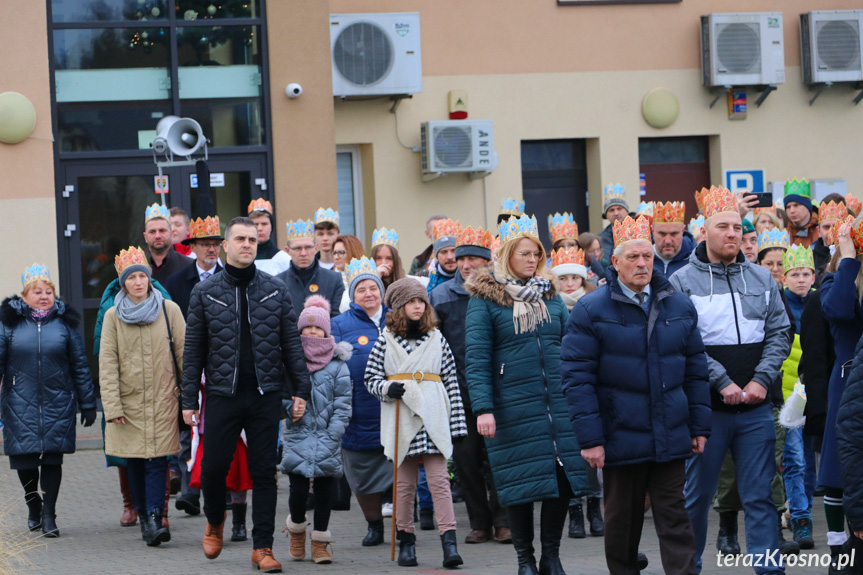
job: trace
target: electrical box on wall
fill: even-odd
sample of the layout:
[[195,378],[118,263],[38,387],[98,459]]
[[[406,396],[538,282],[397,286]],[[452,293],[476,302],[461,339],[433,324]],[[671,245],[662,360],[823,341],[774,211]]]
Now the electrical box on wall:
[[701,16],[701,37],[703,84],[708,87],[737,86],[759,86],[783,84],[785,80],[784,46],[782,16],[780,12],[760,13],[718,13]]

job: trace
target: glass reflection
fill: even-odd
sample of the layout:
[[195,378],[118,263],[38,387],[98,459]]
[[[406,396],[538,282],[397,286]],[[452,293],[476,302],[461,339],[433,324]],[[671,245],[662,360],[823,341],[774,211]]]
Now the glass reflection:
[[136,21],[163,20],[167,18],[168,12],[166,0],[51,0],[52,20],[57,23],[74,22],[121,21]]
[[260,14],[260,7],[259,0],[176,0],[176,19],[189,21],[215,19],[234,18],[258,18]]

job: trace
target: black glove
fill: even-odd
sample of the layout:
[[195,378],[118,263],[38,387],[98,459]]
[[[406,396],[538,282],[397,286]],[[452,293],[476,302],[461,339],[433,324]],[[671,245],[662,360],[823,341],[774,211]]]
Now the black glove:
[[89,427],[93,425],[96,419],[96,409],[85,409],[81,411],[81,418],[80,420],[84,427]]
[[393,399],[399,399],[403,396],[405,392],[405,388],[403,383],[398,382],[394,382],[389,385],[386,395]]

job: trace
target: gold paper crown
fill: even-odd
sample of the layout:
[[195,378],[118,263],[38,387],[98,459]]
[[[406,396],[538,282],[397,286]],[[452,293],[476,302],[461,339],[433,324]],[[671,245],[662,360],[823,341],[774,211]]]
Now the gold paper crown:
[[287,237],[287,241],[299,239],[315,239],[314,222],[309,220],[297,220],[295,221],[288,221],[286,225]]
[[623,221],[615,221],[613,228],[614,248],[616,248],[622,244],[629,241],[640,240],[651,241],[650,225],[648,220],[645,216],[640,216],[634,219],[628,215]]
[[721,187],[712,187],[702,197],[704,205],[704,209],[705,221],[716,215],[721,213],[730,212],[738,213],[737,202],[734,194],[726,188]]
[[221,236],[221,231],[220,222],[218,216],[212,217],[208,216],[203,221],[200,217],[190,223],[190,235],[189,239],[220,238]]
[[153,219],[164,219],[170,223],[171,216],[167,207],[157,203],[155,203],[145,209],[145,224]]
[[379,277],[379,274],[376,266],[373,260],[365,256],[358,259],[354,257],[345,268],[346,277],[349,284],[357,277],[363,274],[370,274]]
[[138,246],[131,246],[127,249],[121,250],[119,254],[115,256],[115,269],[119,275],[122,275],[123,271],[128,268],[135,265],[141,265],[151,269],[145,254]]
[[696,190],[694,194],[698,211],[703,213],[704,207],[704,198],[711,190],[715,190],[715,186],[710,189],[703,187],[700,191]]
[[325,209],[321,207],[315,212],[314,217],[315,224],[327,223],[331,223],[338,227],[340,224],[340,217],[338,212],[330,208]]
[[572,248],[561,248],[551,253],[552,268],[561,265],[568,264],[585,265],[585,259],[583,250],[579,248],[570,247]]
[[373,231],[371,249],[372,249],[379,245],[388,245],[398,250],[399,244],[399,236],[395,229],[389,229],[384,227]]
[[481,227],[473,228],[469,226],[466,228],[461,229],[457,237],[456,246],[476,246],[488,249],[492,249],[493,240],[490,231],[485,230]]
[[828,241],[829,245],[838,245],[838,231],[841,226],[846,223],[852,223],[855,218],[849,214],[845,218],[837,220],[836,221],[831,228],[828,235]]
[[849,210],[853,211],[855,215],[860,215],[861,208],[863,208],[863,202],[858,198],[854,196],[849,192],[845,197],[845,204]]
[[563,214],[557,213],[548,216],[548,228],[552,243],[553,244],[565,239],[577,240],[578,236],[578,227],[571,213],[565,212]]
[[26,269],[22,276],[22,281],[23,287],[40,280],[50,282],[51,280],[50,273],[46,265],[34,263],[33,265]]
[[770,230],[764,230],[758,238],[758,248],[759,252],[771,248],[780,248],[784,250],[788,249],[790,245],[790,240],[788,232],[777,228]]
[[783,267],[786,274],[792,269],[803,268],[807,268],[815,271],[814,258],[811,248],[796,245],[792,245],[785,252],[783,256]]
[[272,215],[273,211],[272,204],[262,198],[258,198],[258,199],[251,201],[249,205],[247,210],[248,214],[252,214],[252,212],[257,211],[264,211]]
[[499,224],[498,228],[502,245],[510,241],[522,238],[530,238],[539,241],[537,222],[535,217],[524,215],[519,218],[511,217],[506,221]]
[[678,202],[656,202],[654,208],[654,223],[684,223],[685,213],[685,202]]
[[771,213],[778,216],[777,206],[771,206],[769,207],[760,207],[754,208],[753,212],[756,219],[762,213]]
[[434,226],[433,242],[437,242],[439,239],[447,237],[457,238],[461,228],[460,222],[448,219],[438,221]]
[[516,200],[511,198],[507,198],[501,201],[501,205],[499,215],[507,215],[519,217],[524,214],[525,206],[525,201]]
[[823,222],[843,220],[849,215],[845,202],[841,202],[837,203],[831,200],[830,202],[826,204],[822,203],[819,208],[819,221]]

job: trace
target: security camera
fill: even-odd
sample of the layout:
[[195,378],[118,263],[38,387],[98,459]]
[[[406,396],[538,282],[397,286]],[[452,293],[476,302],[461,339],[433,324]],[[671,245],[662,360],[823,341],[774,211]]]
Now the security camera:
[[301,85],[297,83],[290,83],[286,88],[285,92],[287,96],[292,99],[298,98],[303,92],[303,89]]

